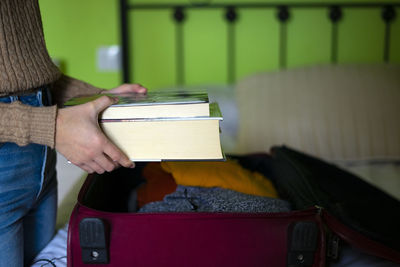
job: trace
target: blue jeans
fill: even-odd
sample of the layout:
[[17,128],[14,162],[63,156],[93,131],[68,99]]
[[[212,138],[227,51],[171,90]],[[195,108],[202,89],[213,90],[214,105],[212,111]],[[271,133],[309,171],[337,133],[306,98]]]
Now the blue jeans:
[[[18,267],[30,264],[35,255],[39,253],[51,239],[55,232],[55,228],[57,204],[57,185],[55,165],[56,161],[56,155],[55,151],[45,146],[37,144],[30,144],[26,146],[20,146],[9,142],[0,144],[0,267]],[[10,96],[0,98],[0,102],[10,103],[18,100],[25,104],[33,106],[40,106],[49,105],[50,97],[48,89],[44,88],[34,93],[21,96]]]

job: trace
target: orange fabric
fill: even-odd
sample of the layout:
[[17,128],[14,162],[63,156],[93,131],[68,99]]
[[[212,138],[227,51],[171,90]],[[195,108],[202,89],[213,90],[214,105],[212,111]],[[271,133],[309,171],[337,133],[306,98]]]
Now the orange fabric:
[[159,201],[163,200],[164,196],[173,192],[176,190],[177,185],[171,174],[164,171],[161,167],[160,163],[151,162],[147,164],[144,168],[142,174],[143,178],[147,181],[137,189],[137,204],[139,208],[146,204],[150,202]]
[[232,160],[228,160],[225,162],[162,162],[161,165],[166,172],[171,173],[177,184],[188,186],[215,187],[220,187],[233,190],[244,193],[253,195],[278,198],[277,192],[271,181],[258,172],[252,172],[242,167],[236,162]]

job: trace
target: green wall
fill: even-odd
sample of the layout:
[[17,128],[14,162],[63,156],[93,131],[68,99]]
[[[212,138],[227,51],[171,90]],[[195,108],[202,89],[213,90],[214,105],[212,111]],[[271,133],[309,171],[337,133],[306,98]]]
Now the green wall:
[[50,55],[55,58],[61,61],[63,71],[69,75],[84,80],[100,87],[109,88],[117,86],[121,80],[121,74],[118,72],[102,72],[98,71],[96,66],[97,62],[96,57],[97,50],[100,46],[119,44],[118,1],[113,0],[39,0],[41,11],[46,42]]
[[[99,46],[119,44],[118,0],[39,0],[41,6],[47,44],[51,55],[62,60],[67,74],[107,88],[115,86],[122,80],[119,72],[100,72],[96,70],[96,51]],[[132,46],[131,55],[133,81],[142,83],[150,88],[166,87],[176,85],[176,60],[175,39],[176,29],[172,16],[172,10],[134,10],[129,13]],[[227,35],[228,27],[224,20],[224,10],[210,9],[191,9],[186,11],[186,21],[182,29],[184,38],[183,56],[184,60],[184,85],[215,84],[227,84]],[[237,80],[254,72],[279,70],[279,24],[276,18],[276,9],[239,9],[239,19],[235,26],[236,47],[235,51],[236,61],[235,75]],[[352,9],[348,8],[343,10],[343,17],[338,26],[338,63],[368,63],[383,62],[383,38],[385,29],[379,8]],[[330,47],[331,25],[327,18],[327,9],[307,9],[291,9],[291,17],[287,25],[287,68],[316,64],[330,63]],[[391,27],[390,62],[400,63],[400,9],[397,8],[397,18]],[[130,3],[172,3],[166,0],[131,0]],[[243,0],[213,0],[214,3],[226,3],[243,2]],[[173,3],[188,3],[190,0],[174,0]],[[346,2],[374,2],[367,0],[343,1]],[[269,2],[265,0],[252,0],[251,2]],[[289,2],[276,0],[275,2]]]

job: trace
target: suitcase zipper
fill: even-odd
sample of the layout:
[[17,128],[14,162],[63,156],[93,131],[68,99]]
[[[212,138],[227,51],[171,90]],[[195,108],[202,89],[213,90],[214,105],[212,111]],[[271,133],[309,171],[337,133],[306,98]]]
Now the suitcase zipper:
[[338,236],[332,232],[330,232],[327,239],[327,255],[326,253],[327,258],[331,259],[332,260],[337,260],[339,256],[339,246],[340,240],[339,236]]
[[[327,227],[326,226],[325,230],[327,238],[327,242],[326,257],[329,259],[334,261],[338,259],[339,255],[339,249],[340,249],[339,245],[340,241],[340,237],[337,235]],[[324,209],[322,206],[316,205],[314,206],[316,207],[318,216],[322,217],[322,213]]]

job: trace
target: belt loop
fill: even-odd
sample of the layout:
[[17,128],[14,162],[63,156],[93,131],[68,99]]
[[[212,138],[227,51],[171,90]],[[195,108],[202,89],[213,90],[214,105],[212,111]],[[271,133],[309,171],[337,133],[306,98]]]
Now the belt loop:
[[38,89],[37,94],[37,99],[40,105],[42,106],[44,105],[43,100],[42,93],[42,89]]
[[51,93],[50,86],[45,86],[45,92],[46,100],[46,104],[47,106],[51,106],[52,104],[52,98]]
[[51,106],[52,104],[51,92],[50,91],[49,86],[44,86],[40,88],[40,94],[43,106]]

